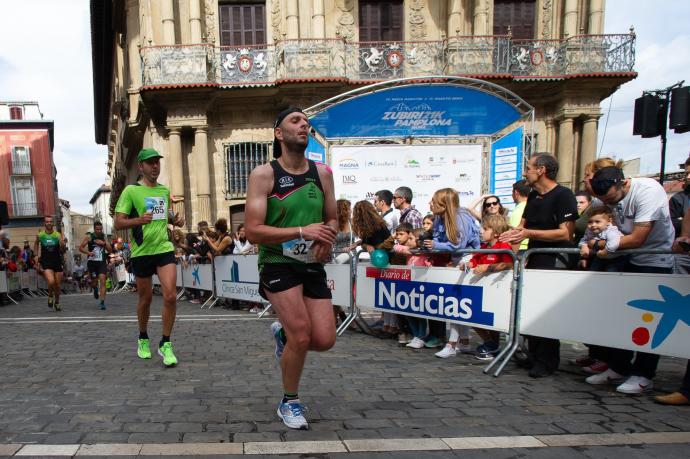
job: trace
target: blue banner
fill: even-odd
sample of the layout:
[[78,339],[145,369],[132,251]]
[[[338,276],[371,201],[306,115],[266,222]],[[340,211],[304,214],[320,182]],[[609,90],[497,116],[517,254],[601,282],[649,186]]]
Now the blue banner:
[[305,156],[309,159],[326,164],[326,158],[325,147],[321,144],[310,133],[308,140],[308,144],[305,152]]
[[498,140],[492,144],[491,153],[491,162],[490,191],[499,197],[504,207],[511,208],[515,206],[512,197],[512,185],[522,178],[523,146],[524,128],[521,126]]
[[521,114],[514,106],[499,97],[477,89],[450,84],[416,84],[380,90],[362,95],[334,105],[311,118],[311,125],[325,138],[373,137],[377,138],[419,136],[453,136],[492,135],[519,119]]

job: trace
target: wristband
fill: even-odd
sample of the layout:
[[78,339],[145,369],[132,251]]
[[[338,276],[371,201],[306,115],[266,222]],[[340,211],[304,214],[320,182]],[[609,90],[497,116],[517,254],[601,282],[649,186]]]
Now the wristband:
[[302,227],[300,225],[299,227],[299,231],[300,239],[303,239]]

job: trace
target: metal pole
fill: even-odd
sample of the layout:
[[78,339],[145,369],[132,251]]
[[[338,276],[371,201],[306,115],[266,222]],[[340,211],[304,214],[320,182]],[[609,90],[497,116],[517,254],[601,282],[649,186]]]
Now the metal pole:
[[667,136],[667,127],[668,109],[669,105],[668,101],[671,89],[667,88],[664,99],[662,99],[662,118],[661,141],[661,155],[660,170],[659,183],[663,185],[665,177],[665,168]]

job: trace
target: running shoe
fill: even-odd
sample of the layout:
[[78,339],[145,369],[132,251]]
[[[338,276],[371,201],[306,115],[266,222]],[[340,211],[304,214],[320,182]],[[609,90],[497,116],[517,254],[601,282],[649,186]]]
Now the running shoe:
[[444,344],[439,338],[435,337],[431,337],[431,338],[426,341],[425,340],[424,346],[427,348],[435,348],[444,346]]
[[424,342],[421,338],[417,337],[413,337],[413,339],[405,346],[407,347],[415,349],[419,349],[424,348]]
[[99,302],[99,306],[100,310],[105,310],[106,308],[105,302],[102,300],[100,301]]
[[308,430],[308,424],[303,414],[303,409],[299,399],[291,400],[285,403],[280,402],[277,412],[278,415],[286,426],[292,429]]
[[150,343],[149,339],[138,339],[138,345],[137,354],[139,358],[144,359],[149,359],[152,357],[150,349]]
[[650,391],[653,389],[653,382],[652,380],[642,376],[630,376],[626,381],[619,385],[616,389],[617,392],[634,395],[642,394],[642,393]]
[[59,303],[55,302],[54,301],[53,306],[54,310],[57,311],[61,311],[61,307]]
[[172,342],[166,341],[162,346],[158,348],[158,354],[163,357],[163,362],[166,367],[170,367],[175,366],[178,362],[176,357],[173,352]]
[[498,345],[492,342],[487,342],[480,345],[476,348],[475,355],[475,359],[486,361],[490,361],[494,359],[498,352]]
[[615,384],[619,384],[623,382],[626,376],[620,374],[609,368],[605,371],[601,373],[590,376],[585,379],[585,382],[592,385]]
[[54,299],[53,295],[49,295],[48,298],[48,307],[51,309],[53,309]]
[[274,338],[276,344],[275,351],[275,355],[277,359],[280,359],[283,353],[285,344],[282,339],[280,331],[283,329],[282,325],[277,320],[271,324],[271,331]]
[[456,356],[457,352],[455,347],[451,344],[446,344],[446,346],[440,351],[436,353],[435,354],[436,357],[443,358],[447,358]]

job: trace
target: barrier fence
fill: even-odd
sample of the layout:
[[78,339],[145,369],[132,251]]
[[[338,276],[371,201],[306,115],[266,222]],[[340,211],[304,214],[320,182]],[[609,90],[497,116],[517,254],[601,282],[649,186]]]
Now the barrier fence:
[[[479,274],[454,268],[395,265],[379,268],[350,255],[348,262],[326,264],[327,283],[332,292],[333,304],[346,308],[349,314],[338,329],[339,336],[365,309],[460,324],[507,333],[506,343],[497,356],[483,371],[487,373],[497,366],[493,376],[498,376],[517,349],[520,335],[524,335],[570,340],[591,344],[684,358],[690,358],[690,283],[687,275],[535,269],[527,268],[528,260],[535,254],[579,255],[579,249],[529,249],[518,259],[511,250],[462,250],[453,255],[481,253],[509,255],[513,261],[513,270]],[[177,285],[181,295],[187,288],[210,292],[210,297],[201,307],[213,307],[220,298],[267,304],[259,294],[258,254],[217,256],[211,264],[177,265]],[[40,292],[43,276],[0,271],[0,292],[12,293],[26,289],[32,292]],[[671,254],[661,250],[632,250],[618,252],[623,255],[638,254]],[[133,282],[132,275],[118,271],[118,278]],[[154,274],[153,285],[161,285]]]

